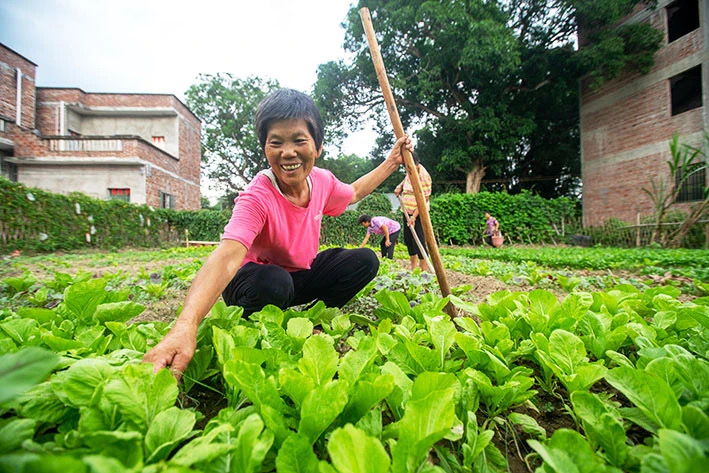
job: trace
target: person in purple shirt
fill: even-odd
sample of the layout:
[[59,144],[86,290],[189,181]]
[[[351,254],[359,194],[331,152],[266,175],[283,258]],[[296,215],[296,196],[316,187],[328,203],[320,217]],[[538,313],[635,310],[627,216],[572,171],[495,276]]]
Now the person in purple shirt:
[[371,234],[375,233],[383,236],[381,243],[381,250],[382,256],[393,260],[394,249],[398,239],[400,229],[400,225],[397,221],[381,216],[372,217],[366,214],[362,214],[358,220],[359,224],[367,228],[367,232],[360,247],[364,247],[367,243]]

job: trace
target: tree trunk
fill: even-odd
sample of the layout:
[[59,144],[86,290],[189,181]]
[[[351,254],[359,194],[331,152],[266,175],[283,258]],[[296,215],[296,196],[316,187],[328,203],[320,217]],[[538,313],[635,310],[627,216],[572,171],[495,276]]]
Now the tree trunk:
[[481,181],[484,175],[485,175],[486,167],[484,167],[481,160],[474,160],[474,166],[472,170],[467,171],[466,176],[466,194],[474,194],[480,192],[480,187]]

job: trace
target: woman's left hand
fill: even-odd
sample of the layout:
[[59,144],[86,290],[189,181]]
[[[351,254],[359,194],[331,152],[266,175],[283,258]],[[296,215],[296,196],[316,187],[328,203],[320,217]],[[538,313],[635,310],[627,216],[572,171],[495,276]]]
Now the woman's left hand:
[[392,161],[397,164],[403,164],[403,148],[406,148],[411,154],[413,151],[413,146],[410,139],[408,135],[405,135],[400,138],[396,142],[387,158],[387,161]]

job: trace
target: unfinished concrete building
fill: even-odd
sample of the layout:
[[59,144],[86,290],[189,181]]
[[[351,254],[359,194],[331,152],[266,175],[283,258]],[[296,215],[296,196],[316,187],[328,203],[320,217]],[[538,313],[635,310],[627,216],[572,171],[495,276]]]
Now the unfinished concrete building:
[[[627,73],[605,83],[601,88],[590,88],[590,79],[581,82],[581,129],[584,226],[597,226],[612,217],[634,224],[639,216],[650,216],[653,211],[652,201],[642,189],[651,187],[651,178],[662,179],[671,185],[669,168],[666,162],[670,157],[669,142],[676,132],[683,143],[699,146],[708,128],[709,114],[706,106],[709,88],[709,32],[707,25],[709,10],[705,1],[693,0],[659,1],[654,8],[642,7],[624,19],[622,23],[647,22],[665,33],[664,43],[655,56],[655,63],[649,74]],[[681,190],[676,209],[685,210],[695,202],[703,199],[703,191],[707,184],[706,172],[694,174]]]
[[201,125],[199,119],[173,94],[139,94],[87,93],[80,89],[35,87],[36,64],[0,43],[0,170],[5,177],[32,187],[58,193],[81,192],[98,199],[117,199],[155,207],[196,210],[200,208],[200,143]]

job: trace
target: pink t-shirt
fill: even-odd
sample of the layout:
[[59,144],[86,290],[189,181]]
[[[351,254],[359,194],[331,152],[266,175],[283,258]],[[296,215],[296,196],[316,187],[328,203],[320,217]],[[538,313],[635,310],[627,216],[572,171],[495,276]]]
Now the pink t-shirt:
[[306,208],[296,206],[283,196],[266,171],[261,171],[235,200],[235,206],[230,220],[223,231],[222,239],[237,240],[244,245],[248,251],[242,265],[251,262],[262,264],[275,264],[290,272],[308,269],[318,252],[321,226],[323,215],[337,216],[344,212],[354,193],[352,186],[341,182],[329,171],[314,167],[310,172],[311,198]]

